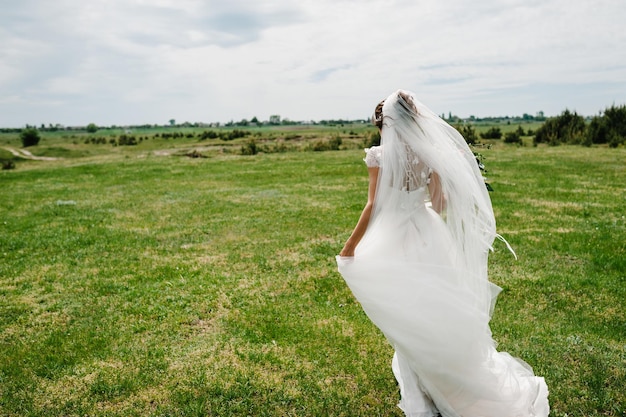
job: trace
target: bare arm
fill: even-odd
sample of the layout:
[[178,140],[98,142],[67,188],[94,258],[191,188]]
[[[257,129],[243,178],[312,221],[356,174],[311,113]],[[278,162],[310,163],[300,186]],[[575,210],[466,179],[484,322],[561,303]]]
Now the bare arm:
[[354,256],[354,251],[356,247],[365,233],[369,222],[373,206],[378,177],[379,167],[370,167],[368,170],[369,177],[368,200],[363,210],[355,228],[340,253],[340,256],[345,257],[350,257]]
[[430,177],[430,181],[428,186],[430,194],[432,207],[437,213],[441,214],[445,209],[446,204],[445,197],[442,190],[441,181],[439,175],[433,171]]

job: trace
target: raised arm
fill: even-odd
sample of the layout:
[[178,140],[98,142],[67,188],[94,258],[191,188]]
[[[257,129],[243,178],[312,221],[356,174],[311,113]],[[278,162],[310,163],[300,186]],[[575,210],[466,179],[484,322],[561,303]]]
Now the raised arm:
[[348,239],[340,253],[340,256],[345,257],[350,257],[354,256],[354,252],[356,247],[365,233],[371,216],[376,191],[379,168],[377,167],[368,167],[369,182],[368,193],[368,200],[352,233]]

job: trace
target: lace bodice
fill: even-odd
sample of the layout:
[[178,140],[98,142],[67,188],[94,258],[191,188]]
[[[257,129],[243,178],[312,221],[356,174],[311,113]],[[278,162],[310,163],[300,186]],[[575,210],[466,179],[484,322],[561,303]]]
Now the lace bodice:
[[[402,188],[403,191],[414,191],[428,185],[432,171],[427,165],[420,161],[417,155],[408,147],[406,155],[405,168],[405,176]],[[365,149],[366,156],[364,160],[368,168],[377,167],[381,167],[382,153],[382,146],[373,146],[373,147]]]

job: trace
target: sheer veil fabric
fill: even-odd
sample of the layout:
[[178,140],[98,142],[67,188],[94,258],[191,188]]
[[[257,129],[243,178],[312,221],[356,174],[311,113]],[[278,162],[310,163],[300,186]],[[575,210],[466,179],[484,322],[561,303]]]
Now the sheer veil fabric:
[[[537,377],[526,363],[497,350],[488,325],[499,288],[487,280],[487,256],[497,235],[491,201],[473,153],[459,133],[416,99],[412,93],[399,90],[387,97],[384,104],[379,164],[380,168],[373,210],[365,234],[356,248],[354,257],[337,257],[339,271],[371,320],[385,335],[395,350],[392,368],[400,386],[401,400],[399,405],[407,416],[428,417],[440,414],[445,417],[524,417],[547,416],[549,412],[547,387],[542,377]],[[445,201],[445,211],[439,214],[430,207],[428,185],[434,171],[438,176]]]

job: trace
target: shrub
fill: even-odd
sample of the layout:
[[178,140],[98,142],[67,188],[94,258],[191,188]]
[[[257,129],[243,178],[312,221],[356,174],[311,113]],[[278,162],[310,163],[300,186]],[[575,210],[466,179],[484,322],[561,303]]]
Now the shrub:
[[218,137],[218,135],[215,131],[209,130],[205,131],[200,134],[200,140],[215,139],[219,138]]
[[326,151],[330,150],[329,142],[321,140],[318,140],[312,145],[311,150],[318,152],[322,151]]
[[131,135],[121,134],[117,141],[117,145],[122,146],[133,146],[138,144],[138,143],[135,137]]
[[620,144],[624,143],[624,137],[619,135],[614,131],[613,130],[610,134],[608,143],[611,148],[617,148]]
[[471,145],[476,144],[478,141],[478,136],[473,126],[468,124],[464,124],[466,125],[460,125],[455,127],[458,132],[462,135],[467,143]]
[[370,135],[366,137],[364,144],[367,148],[374,146],[379,146],[381,141],[380,131],[376,130],[376,131],[371,133]]
[[566,110],[559,116],[547,119],[545,123],[535,132],[534,140],[534,144],[545,143],[552,145],[557,145],[562,143],[575,144],[582,144],[584,141],[586,128],[584,118],[576,113]]
[[342,143],[342,138],[338,135],[337,135],[327,141],[321,140],[316,141],[310,148],[312,150],[317,152],[322,151],[339,150]]
[[4,160],[0,163],[2,163],[2,170],[6,170],[15,169],[15,164],[13,161],[9,160]]
[[229,132],[220,132],[220,138],[225,141],[232,140],[245,137],[251,134],[251,132],[249,131],[235,129]]
[[604,144],[608,143],[610,147],[616,147],[626,142],[626,105],[618,106],[613,105],[605,110],[601,116],[597,116],[592,119],[588,127],[584,145],[599,144]]
[[285,143],[281,142],[276,144],[275,144],[271,151],[277,153],[283,153],[288,151],[289,149],[286,145]]
[[514,131],[512,132],[507,132],[505,135],[504,141],[505,143],[509,143],[522,144],[522,140],[519,131]]
[[491,127],[491,128],[487,130],[487,131],[480,134],[480,137],[484,139],[501,139],[502,137],[502,132],[500,128],[498,127]]
[[342,143],[342,139],[339,135],[335,135],[329,142],[329,146],[330,150],[339,150]]
[[241,147],[240,151],[241,155],[256,155],[258,152],[258,148],[256,143],[253,139],[248,141]]
[[28,128],[21,131],[20,136],[23,147],[36,146],[40,141],[40,136],[38,130],[34,128]]

